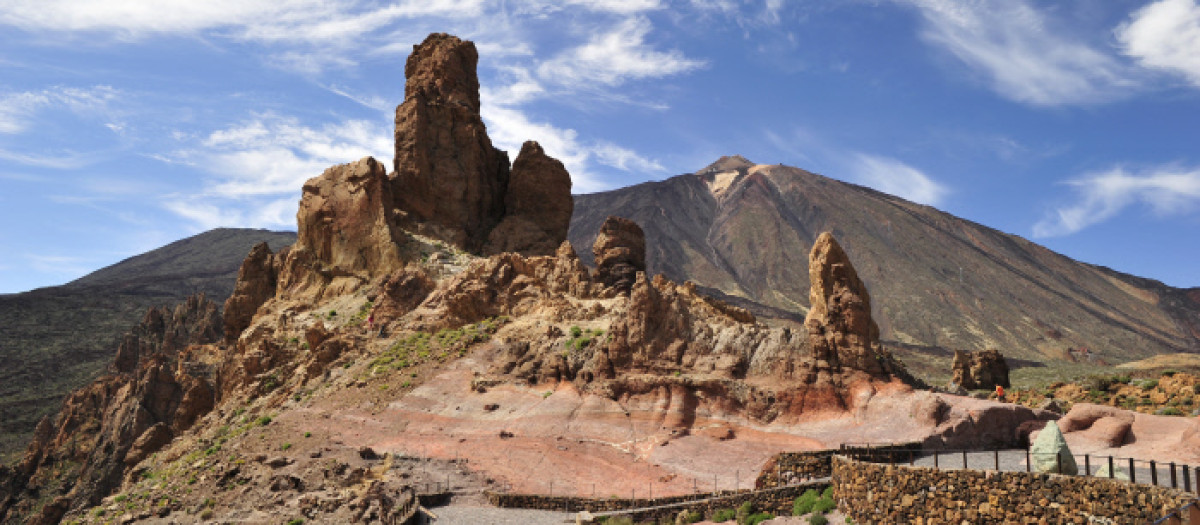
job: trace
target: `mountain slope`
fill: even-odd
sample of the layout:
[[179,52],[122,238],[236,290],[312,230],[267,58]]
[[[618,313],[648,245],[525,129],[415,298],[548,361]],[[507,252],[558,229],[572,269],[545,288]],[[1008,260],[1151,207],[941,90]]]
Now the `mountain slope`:
[[1040,361],[1071,358],[1068,350],[1084,347],[1108,362],[1121,362],[1167,352],[1200,351],[1200,289],[1184,290],[1072,260],[1031,242],[903,199],[782,165],[756,165],[741,157],[725,157],[699,172],[603,193],[577,196],[569,239],[577,246],[590,246],[601,221],[610,214],[635,219],[646,231],[649,271],[677,280],[690,279],[721,294],[801,314],[808,309],[808,278],[804,257],[820,231],[831,231],[842,243],[873,295],[874,312],[884,340],[894,345],[941,352],[954,348],[973,350],[995,347],[1011,357]]
[[114,264],[65,285],[0,296],[0,404],[0,457],[20,451],[40,418],[54,410],[65,393],[93,379],[111,358],[121,334],[135,324],[149,307],[176,303],[199,291],[220,302],[231,293],[240,264],[254,243],[268,241],[275,249],[295,242],[295,233],[245,229],[215,229]]

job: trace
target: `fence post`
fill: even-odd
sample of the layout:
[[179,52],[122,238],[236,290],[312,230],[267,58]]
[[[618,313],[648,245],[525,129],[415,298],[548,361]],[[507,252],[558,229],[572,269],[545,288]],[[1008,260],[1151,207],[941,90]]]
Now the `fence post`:
[[1158,484],[1158,475],[1155,461],[1150,459],[1149,463],[1151,471],[1151,484],[1157,486]]
[[1183,472],[1184,492],[1191,492],[1190,469],[1189,465],[1184,464],[1182,467]]
[[999,453],[998,449],[996,449],[992,452],[994,452],[994,460],[995,470],[999,471],[1000,470],[999,461]]
[[1135,466],[1133,457],[1128,459],[1130,480],[1132,483],[1136,483],[1136,473]]
[[1170,467],[1171,471],[1170,475],[1171,481],[1171,487],[1174,489],[1178,488],[1177,481],[1176,465],[1174,462],[1170,462]]
[[1109,478],[1113,479],[1115,476],[1114,457],[1110,455],[1108,458],[1108,462]]
[[939,468],[939,451],[935,450],[934,453],[934,464],[935,468]]
[[1060,453],[1056,453],[1056,459],[1057,473],[1061,474],[1063,473],[1062,460],[1062,454]]
[[1030,450],[1028,447],[1026,450],[1026,471],[1027,473],[1031,472],[1031,455]]
[[[1193,502],[1186,509],[1188,520],[1189,525],[1200,525],[1200,506]],[[1200,473],[1200,468],[1196,470]]]
[[1085,454],[1085,476],[1089,476],[1091,475],[1090,468],[1090,456],[1089,454]]
[[963,464],[963,468],[965,471],[968,467],[967,451],[964,449],[962,452]]

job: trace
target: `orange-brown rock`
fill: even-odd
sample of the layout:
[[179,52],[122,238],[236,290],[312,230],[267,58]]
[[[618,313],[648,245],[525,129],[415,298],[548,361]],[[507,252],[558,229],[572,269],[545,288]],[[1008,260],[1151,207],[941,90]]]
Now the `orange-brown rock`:
[[329,168],[321,175],[306,182],[297,216],[298,224],[298,240],[292,252],[309,251],[318,260],[327,265],[322,269],[333,276],[351,275],[364,277],[382,274],[402,266],[399,245],[404,239],[404,234],[391,221],[393,205],[385,167],[370,156],[358,161]]
[[385,324],[408,313],[420,305],[435,287],[435,283],[424,270],[417,267],[410,266],[401,269],[391,274],[380,285],[376,295],[376,302],[372,311],[376,324]]
[[506,252],[515,252],[526,256],[541,255],[553,255],[560,244],[566,240],[573,208],[570,175],[560,161],[546,155],[543,149],[536,141],[526,141],[514,162],[506,190],[504,219],[490,232],[484,254],[492,254]]
[[478,252],[503,215],[510,163],[505,153],[493,147],[480,114],[479,85],[476,70],[478,56],[474,43],[449,35],[438,33],[429,35],[424,42],[415,46],[406,63],[405,101],[396,109],[394,171],[392,189],[397,207],[401,210],[400,223],[404,228],[447,241],[468,251]]
[[233,342],[252,321],[255,313],[262,304],[275,295],[278,275],[278,261],[265,241],[254,246],[244,260],[238,272],[238,278],[232,295],[225,301],[223,319],[226,342]]
[[840,369],[845,368],[862,371],[872,375],[881,374],[883,370],[876,356],[879,349],[879,330],[871,315],[871,306],[869,294],[846,254],[831,234],[826,231],[818,237],[810,254],[809,265],[811,309],[804,320],[818,368]]
[[1108,447],[1118,447],[1125,443],[1131,437],[1130,432],[1135,420],[1136,413],[1118,408],[1087,403],[1075,403],[1070,411],[1058,421],[1058,425],[1063,434],[1076,433],[1090,440]]
[[992,389],[997,386],[1010,388],[1008,369],[1004,356],[997,350],[992,349],[971,353],[955,350],[952,365],[952,382],[965,389]]
[[[57,415],[42,420],[15,474],[16,479],[0,483],[20,490],[0,500],[0,522],[59,517],[68,510],[96,504],[118,486],[131,466],[170,441],[171,437],[185,430],[215,405],[214,393],[204,377],[198,377],[183,369],[178,356],[190,345],[217,342],[224,334],[216,305],[202,296],[192,296],[174,309],[156,308],[149,310],[142,321],[126,335],[110,369],[114,374],[104,376],[70,394]],[[49,487],[59,487],[65,499],[35,515],[31,495]]]
[[642,228],[633,221],[625,218],[610,216],[602,225],[592,248],[597,267],[597,280],[607,286],[612,287],[621,293],[628,293],[634,284],[638,272],[644,272],[646,268],[645,253],[645,236]]

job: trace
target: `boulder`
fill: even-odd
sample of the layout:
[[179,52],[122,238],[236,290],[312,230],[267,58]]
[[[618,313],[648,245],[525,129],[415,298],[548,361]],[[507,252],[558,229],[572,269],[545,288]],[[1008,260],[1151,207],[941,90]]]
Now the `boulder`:
[[1076,433],[1084,438],[1107,447],[1118,447],[1130,440],[1132,427],[1135,420],[1136,413],[1114,407],[1084,403],[1077,403],[1072,408],[1059,422],[1060,429],[1065,433]]
[[825,232],[818,237],[810,253],[809,264],[811,307],[804,321],[815,360],[836,371],[846,367],[879,376],[883,371],[876,356],[879,352],[879,330],[871,315],[871,304],[868,292],[849,259],[832,234]]
[[969,390],[982,389],[992,390],[997,386],[1006,388],[1010,387],[1008,367],[1003,355],[995,349],[990,349],[972,353],[955,350],[952,365],[953,383]]
[[592,248],[597,267],[596,280],[624,294],[629,294],[639,272],[644,272],[646,268],[645,236],[642,228],[633,221],[625,218],[610,216],[603,222]]
[[476,69],[478,56],[474,43],[436,32],[414,47],[405,67],[405,101],[397,107],[395,121],[395,151],[392,189],[402,227],[448,242],[465,250],[478,253],[503,215],[509,174],[508,154],[493,147],[480,114],[479,85]]
[[1031,445],[1030,454],[1036,470],[1040,472],[1073,475],[1078,475],[1078,468],[1074,458],[1057,424],[1052,421],[1047,423],[1043,430],[1039,433]]
[[536,141],[526,141],[514,162],[506,190],[505,203],[505,214],[501,222],[490,232],[484,254],[515,252],[526,256],[537,255],[553,255],[559,246],[566,240],[573,208],[570,175],[560,161],[546,155],[543,149]]

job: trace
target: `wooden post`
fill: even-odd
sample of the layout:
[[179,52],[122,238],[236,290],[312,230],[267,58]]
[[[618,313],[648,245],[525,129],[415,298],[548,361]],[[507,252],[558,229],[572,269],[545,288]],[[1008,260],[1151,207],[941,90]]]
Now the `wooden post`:
[[1085,454],[1085,473],[1086,477],[1091,475],[1090,468],[1090,456],[1089,454]]
[[1133,458],[1129,458],[1128,460],[1130,480],[1131,482],[1136,483],[1136,472]]
[[1115,478],[1115,474],[1114,459],[1111,455],[1108,458],[1108,462],[1109,478],[1111,479]]
[[1150,459],[1149,463],[1151,471],[1151,485],[1158,485],[1158,475],[1155,461]]
[[996,449],[992,452],[994,452],[994,462],[995,470],[999,471],[1000,470],[999,461],[999,454],[998,449]]
[[1062,474],[1063,472],[1062,461],[1062,457],[1061,453],[1056,453],[1056,459],[1057,473]]
[[939,453],[936,449],[934,452],[934,464],[935,468],[939,468]]
[[1174,462],[1170,462],[1170,469],[1171,487],[1174,489],[1178,488],[1177,480],[1176,465]]
[[1026,471],[1027,473],[1031,472],[1031,455],[1030,450],[1028,447],[1026,450]]
[[1183,472],[1184,492],[1191,492],[1190,469],[1189,465],[1184,464],[1182,467]]
[[963,468],[965,471],[968,467],[968,461],[967,452],[964,448],[962,451],[963,464]]

